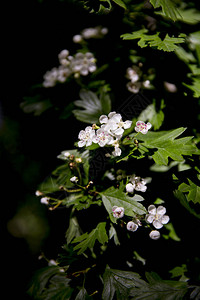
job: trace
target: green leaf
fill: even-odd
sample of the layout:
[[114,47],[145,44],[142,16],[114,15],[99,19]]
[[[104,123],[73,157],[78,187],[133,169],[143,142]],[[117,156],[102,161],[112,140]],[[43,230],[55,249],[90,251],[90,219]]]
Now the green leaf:
[[40,95],[36,95],[35,97],[24,97],[24,99],[25,101],[20,103],[20,107],[24,112],[25,113],[33,113],[35,117],[36,116],[40,116],[43,112],[47,110],[53,106],[50,100],[48,99],[43,100]]
[[176,7],[174,2],[170,0],[150,0],[150,2],[153,6],[155,9],[161,7],[162,9],[162,14],[167,17],[173,20],[174,21],[176,21],[180,16],[179,10]]
[[55,276],[62,277],[61,280],[62,282],[62,279],[66,280],[65,284],[66,284],[65,288],[67,288],[68,284],[71,280],[66,278],[65,277],[65,273],[61,273],[60,268],[57,266],[50,266],[41,269],[37,271],[31,281],[29,291],[28,289],[28,294],[34,298],[35,299],[52,299],[50,298],[44,298],[44,293],[46,289],[49,284],[51,279],[54,278],[55,280]]
[[124,214],[128,216],[133,216],[134,218],[135,214],[137,214],[142,215],[146,213],[146,209],[145,208],[142,204],[138,202],[138,198],[140,202],[141,200],[141,196],[137,195],[132,196],[134,197],[130,197],[125,193],[123,193],[122,186],[118,189],[111,187],[109,188],[103,192],[100,193],[104,205],[109,215],[112,222],[116,223],[116,218],[113,217],[113,213],[112,210],[113,206],[123,207],[124,209]]
[[183,281],[187,281],[189,278],[186,277],[185,274],[187,271],[187,266],[184,264],[180,265],[182,266],[178,266],[169,271],[172,275],[171,274],[171,278],[182,277],[178,280]]
[[125,3],[121,0],[111,0],[114,2],[118,5],[125,9],[126,9],[126,7]]
[[136,300],[182,300],[188,289],[188,287],[187,283],[179,281],[166,280],[162,280],[156,273],[146,273],[147,282],[141,286],[137,287],[131,289],[130,295],[134,297],[133,299]]
[[163,235],[164,238],[167,239],[171,238],[172,239],[175,241],[179,241],[181,240],[176,233],[174,228],[172,224],[173,223],[169,223],[165,225],[165,227],[168,231],[169,229],[169,234],[167,235]]
[[200,203],[200,186],[198,186],[189,179],[188,178],[189,185],[185,183],[180,184],[178,188],[178,190],[179,190],[183,193],[188,193],[187,196],[188,201],[192,201],[194,204],[199,203]]
[[136,286],[141,287],[146,284],[141,278],[140,280],[140,275],[136,273],[125,271],[118,270],[114,269],[111,269],[107,266],[103,276],[104,287],[102,295],[102,300],[113,300],[115,293],[117,297],[117,300],[119,300],[130,299],[128,298],[130,290],[130,289]]
[[200,219],[200,214],[197,214],[194,209],[191,208],[188,201],[186,196],[179,190],[175,190],[174,192],[174,196],[178,199],[179,199],[180,203],[192,214],[196,217]]
[[198,78],[192,78],[192,84],[189,84],[183,83],[184,87],[185,86],[191,90],[193,91],[193,97],[195,98],[199,98],[200,96],[200,78],[196,77]]
[[104,94],[100,96],[100,100],[96,94],[90,91],[85,90],[81,90],[80,92],[80,96],[81,100],[77,100],[73,102],[77,107],[84,108],[82,109],[77,109],[73,110],[73,113],[76,118],[80,121],[85,122],[83,123],[98,124],[99,122],[99,117],[104,114],[108,114],[110,111],[111,106],[111,102],[109,96]]
[[145,34],[149,31],[145,29],[141,29],[141,30],[136,31],[131,34],[125,34],[121,35],[121,39],[122,38],[125,40],[130,40],[139,39],[138,44],[141,48],[147,47],[148,46],[158,48],[156,49],[165,51],[169,52],[174,51],[179,47],[175,44],[183,43],[186,41],[185,40],[180,34],[180,36],[176,38],[174,37],[170,37],[167,33],[163,41],[159,36],[159,32],[153,35],[151,35]]
[[200,12],[194,8],[186,9],[181,9],[181,8],[177,11],[179,11],[179,15],[177,16],[177,20],[178,20],[182,22],[190,25],[194,25],[199,23],[200,19]]
[[81,232],[80,227],[78,223],[78,221],[76,217],[72,217],[69,222],[69,226],[66,233],[67,244],[68,244],[76,237],[81,235]]
[[93,248],[96,240],[100,241],[98,242],[100,243],[104,245],[104,244],[108,242],[108,238],[105,227],[106,226],[106,222],[102,222],[98,224],[96,228],[92,230],[88,235],[88,233],[84,233],[84,234],[80,236],[75,238],[72,242],[73,243],[78,243],[74,248],[74,250],[79,250],[78,253],[78,254],[82,254],[88,248]]
[[[199,149],[191,141],[193,137],[192,136],[175,139],[184,132],[186,128],[181,127],[176,129],[167,131],[151,132],[150,130],[145,136],[141,133],[137,136],[137,140],[143,141],[142,146],[143,146],[149,149],[157,149],[152,156],[157,165],[167,165],[169,157],[176,161],[184,161],[183,155],[191,156],[193,154],[199,155],[200,153]],[[125,141],[125,144],[131,144],[135,141],[131,140],[129,141]],[[135,134],[129,136],[133,138]]]

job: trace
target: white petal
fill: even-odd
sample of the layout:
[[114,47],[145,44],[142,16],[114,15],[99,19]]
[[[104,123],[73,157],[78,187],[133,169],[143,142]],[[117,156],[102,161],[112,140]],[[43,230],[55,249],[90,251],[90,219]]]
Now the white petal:
[[138,132],[140,132],[140,129],[137,127],[135,127],[135,131]]
[[124,129],[123,128],[119,128],[115,130],[112,132],[116,135],[122,135],[124,133]]
[[136,124],[136,126],[142,126],[140,125],[144,126],[146,124],[142,121],[137,121]]
[[147,214],[145,218],[146,222],[148,223],[152,223],[154,219],[154,216],[151,214]]
[[99,121],[101,124],[109,122],[108,121],[108,117],[106,115],[102,115],[101,117],[100,115]]
[[160,232],[156,230],[152,230],[149,235],[151,239],[152,239],[156,240],[160,238]]
[[78,138],[81,139],[85,138],[86,133],[84,132],[86,131],[82,130],[79,132]]
[[110,112],[108,115],[109,118],[111,118],[116,114],[115,110],[114,112]]
[[152,126],[153,125],[149,122],[146,124],[147,126],[148,131]]
[[138,229],[138,225],[135,223],[131,221],[127,223],[127,230],[135,232],[133,231],[136,231]]
[[91,132],[93,130],[91,126],[87,126],[85,129],[85,132]]
[[139,131],[143,134],[146,134],[148,131],[148,129],[143,129]]
[[160,214],[158,215],[163,216],[166,212],[166,208],[162,206],[158,206],[157,210],[157,214]]
[[128,120],[124,122],[124,129],[127,129],[131,127],[132,123],[133,122]]
[[119,147],[115,147],[115,150],[111,153],[115,156],[120,156],[121,154],[121,149]]
[[151,214],[155,215],[156,213],[156,209],[155,205],[150,205],[148,208],[148,212]]
[[168,223],[170,218],[168,217],[170,216],[164,215],[160,220],[162,224],[167,224]]
[[90,139],[88,139],[86,143],[86,146],[90,146],[92,144],[92,140]]
[[133,193],[134,191],[134,185],[130,183],[129,182],[126,186],[126,191],[129,193]]
[[120,122],[122,118],[123,117],[119,114],[116,114],[112,116],[112,121],[116,122]]
[[163,227],[163,225],[160,221],[156,220],[153,221],[153,226],[157,229],[159,229]]
[[87,141],[79,141],[78,143],[78,147],[82,147],[85,146],[86,142]]

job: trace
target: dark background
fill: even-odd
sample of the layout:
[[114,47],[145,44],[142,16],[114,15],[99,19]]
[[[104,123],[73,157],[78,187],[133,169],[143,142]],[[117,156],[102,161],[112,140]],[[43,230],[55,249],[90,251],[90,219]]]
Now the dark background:
[[[48,70],[57,65],[57,55],[62,49],[66,48],[72,51],[76,49],[72,42],[73,35],[78,34],[83,28],[95,26],[101,24],[109,27],[110,33],[106,48],[98,48],[99,53],[103,54],[104,60],[110,61],[111,72],[107,74],[115,94],[116,90],[118,96],[114,103],[115,108],[119,107],[122,100],[126,100],[130,94],[119,87],[123,83],[118,76],[118,66],[112,67],[113,57],[122,55],[120,48],[114,48],[120,34],[127,32],[127,25],[122,23],[122,10],[118,9],[110,15],[99,16],[90,14],[78,6],[69,1],[44,1],[40,3],[35,0],[15,1],[6,3],[3,9],[5,16],[2,26],[2,48],[3,52],[1,56],[2,72],[2,80],[0,109],[0,130],[1,188],[1,217],[3,228],[3,239],[1,245],[3,252],[1,257],[5,273],[3,286],[7,295],[6,299],[10,299],[14,296],[23,299],[28,299],[26,292],[30,279],[36,270],[44,264],[38,258],[41,249],[45,249],[48,259],[55,258],[64,242],[64,234],[67,228],[66,211],[61,209],[50,213],[45,207],[41,205],[35,196],[35,192],[39,183],[58,165],[57,155],[63,150],[73,148],[73,144],[82,125],[71,117],[67,120],[61,119],[56,111],[51,110],[37,117],[32,114],[25,114],[20,107],[23,97],[32,94],[31,86],[42,82],[43,75]],[[182,244],[175,244],[171,241],[167,244],[169,249],[169,256],[175,256],[170,264],[184,262],[185,254],[179,255],[182,249],[187,245],[189,249],[188,255],[191,264],[196,263],[195,258],[199,250],[196,244],[191,246],[191,241],[195,239],[199,223],[176,202],[169,208],[172,214],[180,216],[180,222],[177,227],[178,233],[182,238],[182,233],[190,231],[191,235],[186,238]],[[165,95],[167,103],[166,120],[164,130],[182,126],[197,127],[198,121],[193,117],[198,108],[198,103],[190,102],[192,98],[182,97],[182,103],[173,95]],[[185,75],[186,67],[180,62],[174,70],[168,63],[172,56],[163,54],[163,66],[159,68],[160,81],[170,79],[180,85]],[[152,242],[148,240],[147,245],[151,250],[149,255],[167,267],[163,261],[163,256],[152,249]],[[33,223],[32,231],[38,223],[35,235],[31,235],[22,229],[33,220],[31,216],[38,216]],[[55,90],[55,98],[62,107],[65,97],[59,89],[59,95],[57,100]],[[167,253],[166,244],[161,242],[158,250]],[[128,58],[127,53],[123,53],[124,64],[128,66]],[[40,228],[43,234],[37,243],[37,234]],[[71,92],[70,90],[65,102],[71,102]],[[24,225],[18,221],[23,214]],[[155,62],[150,48],[148,54]],[[150,268],[156,265],[152,262],[149,267]],[[165,195],[165,191],[161,190],[161,194]],[[194,260],[192,263],[192,255],[194,255]],[[191,219],[190,225],[188,230],[188,224]],[[187,225],[185,219],[189,220]],[[156,181],[159,182],[159,175]],[[16,215],[20,217],[16,219]]]

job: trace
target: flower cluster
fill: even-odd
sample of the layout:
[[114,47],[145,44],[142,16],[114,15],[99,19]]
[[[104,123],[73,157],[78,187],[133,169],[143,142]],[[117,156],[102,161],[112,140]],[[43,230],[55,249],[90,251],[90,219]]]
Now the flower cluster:
[[76,43],[81,43],[85,40],[87,40],[93,38],[98,38],[96,39],[102,38],[108,33],[108,29],[105,27],[97,26],[95,27],[91,27],[83,29],[80,34],[73,36],[73,42]]
[[149,179],[144,179],[140,177],[133,175],[132,175],[129,180],[129,182],[130,183],[126,184],[126,192],[131,193],[131,195],[134,191],[134,190],[142,192],[145,192],[147,189],[146,183],[147,184]]
[[[148,89],[152,87],[151,84],[150,80],[148,79],[143,80],[142,77],[142,72],[140,68],[138,66],[134,65],[134,66],[127,68],[126,73],[126,77],[130,80],[127,84],[127,88],[130,92],[134,93],[138,93],[142,87],[143,88]],[[138,65],[142,65],[141,63]]]
[[79,52],[77,53],[73,56],[69,55],[69,51],[67,49],[63,49],[58,55],[59,62],[60,64],[58,68],[55,67],[51,70],[46,72],[44,76],[43,86],[47,88],[55,86],[57,82],[64,83],[73,73],[74,77],[79,77],[80,75],[85,76],[95,71],[96,69],[96,60],[93,55],[93,54],[89,52],[83,53]]
[[101,125],[101,127],[95,126],[97,125],[92,126],[88,126],[83,130],[80,131],[78,137],[79,140],[78,145],[80,147],[86,146],[90,146],[93,142],[94,143],[98,144],[101,148],[107,145],[112,146],[114,146],[114,151],[111,153],[115,156],[120,156],[121,154],[120,144],[120,140],[122,137],[125,129],[127,129],[131,127],[132,121],[126,120],[128,121],[123,122],[122,117],[119,113],[113,112],[109,112],[108,116],[104,115],[100,116],[99,121]]
[[[166,212],[166,208],[162,206],[158,206],[158,208],[155,207],[155,205],[150,205],[148,208],[148,212],[145,217],[145,219],[146,223],[151,224],[157,229],[162,229],[163,225],[168,223],[169,221],[169,216],[165,214]],[[135,217],[125,225],[128,231],[136,232],[135,231],[139,228],[137,227],[142,226],[142,225],[141,221],[137,218]],[[125,211],[123,207],[114,206],[112,207],[113,217],[118,219],[123,218]],[[156,240],[160,238],[160,232],[157,230],[152,230],[149,235],[151,239],[152,239]]]

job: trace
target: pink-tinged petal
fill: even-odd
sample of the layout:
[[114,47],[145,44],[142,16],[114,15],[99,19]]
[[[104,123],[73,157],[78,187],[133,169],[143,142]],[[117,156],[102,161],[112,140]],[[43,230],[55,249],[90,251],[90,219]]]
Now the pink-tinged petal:
[[81,139],[85,138],[86,134],[84,130],[81,130],[79,133],[78,138]]
[[152,230],[149,235],[151,239],[156,240],[160,238],[160,232],[156,230]]
[[135,131],[138,132],[140,132],[140,129],[137,127],[135,127]]
[[113,213],[117,207],[118,206],[113,206],[112,209]]
[[92,131],[93,130],[91,126],[88,126],[85,128],[85,132],[88,133]]
[[146,124],[142,121],[137,121],[136,124],[136,126],[144,126]]
[[145,128],[139,131],[143,134],[147,134],[148,130],[148,129]]
[[167,224],[168,223],[170,218],[169,217],[168,215],[164,215],[160,220],[162,224]]
[[153,125],[149,122],[146,124],[147,126],[148,131],[152,126]]
[[156,213],[156,209],[155,205],[150,205],[148,208],[148,212],[151,214],[155,215]]
[[94,143],[98,143],[99,142],[99,138],[96,136],[94,136],[92,140]]
[[86,142],[87,141],[79,141],[78,143],[78,147],[82,147],[85,146]]
[[158,220],[154,220],[153,222],[153,226],[157,229],[159,229],[163,227],[163,224]]
[[158,206],[157,210],[157,214],[160,214],[158,215],[163,216],[166,212],[166,208],[163,206]]
[[109,122],[108,121],[108,117],[106,115],[102,115],[101,117],[100,115],[99,121],[101,124]]
[[126,192],[131,193],[135,192],[134,191],[134,185],[130,183],[129,182],[126,186]]
[[133,122],[128,120],[124,122],[124,129],[127,129],[131,127],[132,123]]

